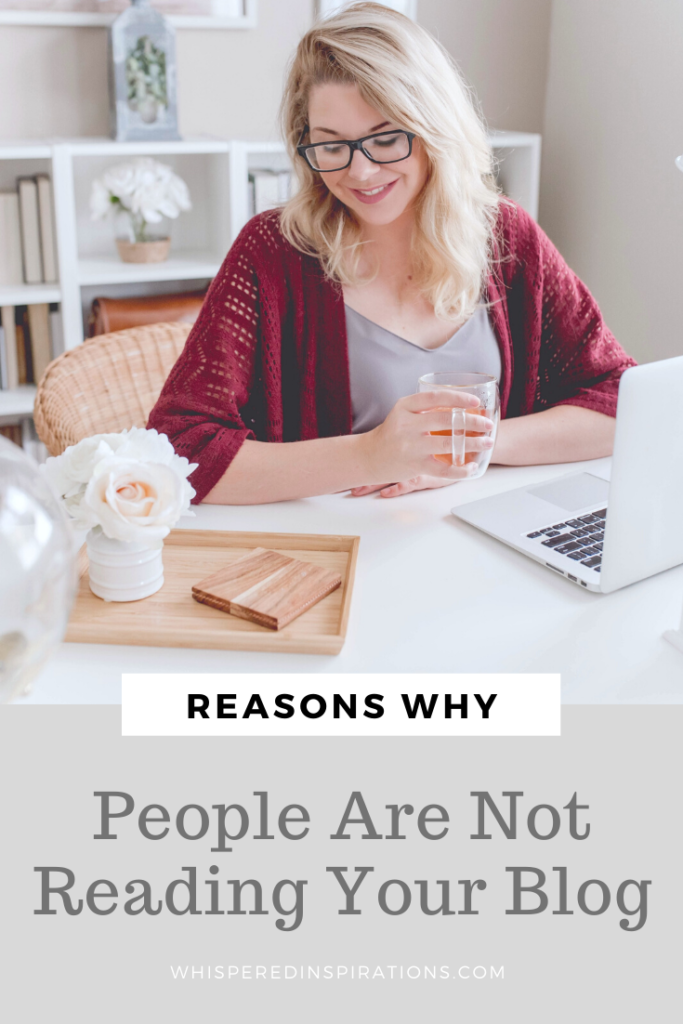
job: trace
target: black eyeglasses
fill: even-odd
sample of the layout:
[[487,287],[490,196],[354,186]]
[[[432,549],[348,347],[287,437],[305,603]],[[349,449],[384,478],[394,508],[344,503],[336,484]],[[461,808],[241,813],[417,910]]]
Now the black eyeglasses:
[[309,129],[306,125],[297,146],[297,151],[313,170],[323,173],[345,169],[350,165],[355,151],[360,150],[370,161],[380,164],[395,163],[406,159],[412,154],[412,143],[416,134],[402,130],[382,132],[355,140],[336,140],[313,144],[301,145],[302,141]]

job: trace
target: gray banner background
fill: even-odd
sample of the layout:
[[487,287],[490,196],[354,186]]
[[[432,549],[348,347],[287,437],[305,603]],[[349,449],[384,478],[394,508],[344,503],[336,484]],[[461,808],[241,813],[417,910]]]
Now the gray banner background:
[[[683,707],[564,707],[561,739],[121,739],[118,707],[45,707],[0,708],[2,857],[3,1017],[14,1024],[51,1018],[76,1022],[223,1020],[377,1021],[414,1019],[542,1022],[671,1020],[679,999],[681,883],[679,798]],[[132,878],[148,878],[158,897],[185,865],[197,865],[200,891],[212,862],[220,866],[219,880],[257,878],[263,883],[268,916],[128,917],[120,909],[110,916],[34,916],[40,898],[35,865],[64,865],[75,871],[77,897],[97,878],[111,879],[121,892]],[[311,812],[311,834],[301,842],[240,840],[231,854],[211,854],[209,837],[192,843],[172,834],[157,843],[141,838],[133,816],[120,822],[118,841],[93,841],[99,826],[99,804],[91,793],[106,789],[127,791],[136,799],[136,811],[148,803],[162,803],[173,814],[184,804],[240,803],[255,810],[254,790],[269,791],[272,821],[286,803],[301,803]],[[170,965],[220,965],[313,965],[426,966],[505,968],[505,980],[284,981],[172,980]],[[387,803],[443,803],[451,817],[450,834],[439,843],[423,840],[408,817],[406,841],[330,841],[352,790],[362,790],[380,832],[388,831]],[[480,916],[424,917],[416,902],[402,917],[389,917],[377,907],[377,888],[387,879],[450,879],[460,909],[458,878],[485,878],[489,889],[474,895]],[[560,835],[543,843],[527,835],[526,812],[536,803],[566,804],[574,792],[590,806],[591,838],[581,843],[569,838],[564,811]],[[522,790],[519,839],[510,842],[495,828],[493,841],[475,842],[476,808],[469,791],[488,789],[495,798],[504,790]],[[509,917],[511,884],[505,866],[533,865],[550,876],[548,912],[532,917]],[[618,884],[628,878],[651,879],[648,924],[634,935],[621,931],[614,896]],[[287,935],[276,929],[270,898],[273,883],[282,878],[306,879],[303,925]],[[326,865],[372,865],[375,869],[358,892],[362,916],[339,917],[342,895]],[[603,879],[613,892],[613,905],[601,917],[587,917],[576,908],[577,886],[591,878]],[[557,906],[554,866],[567,865],[572,917],[550,915]]]

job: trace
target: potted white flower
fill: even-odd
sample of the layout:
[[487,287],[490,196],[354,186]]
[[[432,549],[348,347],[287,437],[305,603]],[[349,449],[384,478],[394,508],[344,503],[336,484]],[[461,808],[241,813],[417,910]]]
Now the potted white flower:
[[59,495],[76,527],[88,531],[86,538],[89,563],[90,589],[98,596],[109,601],[133,601],[149,596],[159,590],[164,583],[162,556],[163,541],[180,516],[195,514],[188,510],[195,491],[186,479],[197,466],[176,455],[167,437],[152,430],[134,428],[124,432],[93,435],[68,448],[60,456],[48,459],[42,468],[55,492]]
[[104,219],[114,213],[117,217],[117,227],[123,231],[123,237],[116,237],[116,243],[121,259],[126,262],[143,263],[164,261],[169,255],[170,237],[149,234],[148,225],[160,223],[164,217],[175,219],[182,212],[192,208],[187,184],[167,166],[146,156],[109,168],[102,177],[93,182],[90,203],[92,220]]

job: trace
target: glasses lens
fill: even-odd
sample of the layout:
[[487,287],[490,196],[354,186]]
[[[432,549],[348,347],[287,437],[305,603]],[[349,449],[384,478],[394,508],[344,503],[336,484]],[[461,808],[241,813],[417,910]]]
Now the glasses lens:
[[410,148],[408,136],[403,131],[394,133],[382,134],[367,140],[363,143],[363,148],[371,159],[378,163],[388,163],[404,159],[409,155]]
[[350,149],[349,145],[330,142],[323,145],[319,145],[313,146],[307,149],[306,153],[311,166],[318,170],[329,171],[341,169],[348,165],[350,158]]

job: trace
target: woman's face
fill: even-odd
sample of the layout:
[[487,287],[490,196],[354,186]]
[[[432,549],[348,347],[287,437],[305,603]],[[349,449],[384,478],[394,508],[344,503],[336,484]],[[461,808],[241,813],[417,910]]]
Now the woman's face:
[[[409,211],[427,180],[429,166],[427,157],[418,139],[414,139],[411,157],[398,162],[387,164],[374,163],[358,150],[354,151],[351,164],[343,170],[324,173],[321,177],[330,191],[364,223],[375,226],[390,224]],[[327,83],[313,87],[309,97],[308,113],[311,143],[330,141],[335,139],[354,140],[376,133],[404,127],[388,120],[365,101],[356,86]]]

